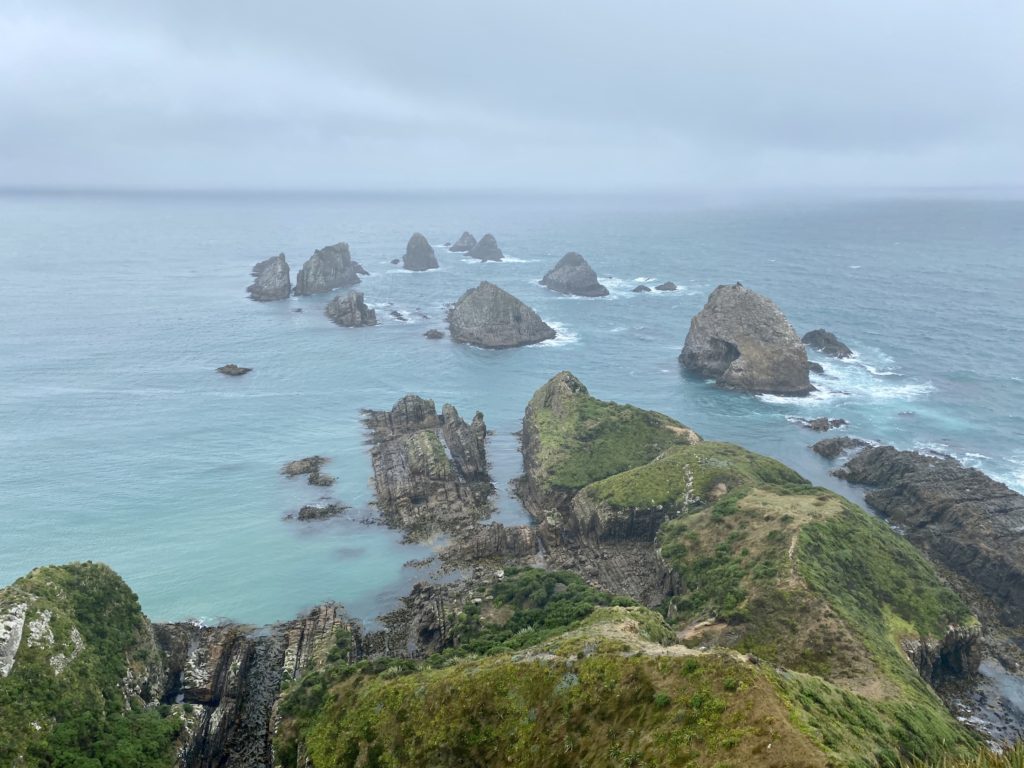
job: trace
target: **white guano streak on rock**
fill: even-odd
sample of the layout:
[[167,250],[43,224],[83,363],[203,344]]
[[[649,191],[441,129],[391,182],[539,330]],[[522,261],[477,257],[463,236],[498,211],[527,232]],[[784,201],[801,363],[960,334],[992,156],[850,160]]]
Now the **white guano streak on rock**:
[[5,614],[0,615],[0,678],[7,677],[13,668],[18,650],[20,646],[28,605],[23,602],[10,607]]

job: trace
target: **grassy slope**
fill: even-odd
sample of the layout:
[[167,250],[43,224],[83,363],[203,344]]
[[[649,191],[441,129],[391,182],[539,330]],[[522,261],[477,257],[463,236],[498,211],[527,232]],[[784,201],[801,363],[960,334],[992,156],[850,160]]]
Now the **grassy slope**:
[[[134,594],[110,568],[98,564],[80,563],[36,569],[0,592],[0,610],[21,602],[29,605],[28,620],[37,619],[48,610],[54,641],[30,646],[27,622],[15,665],[8,677],[0,679],[0,765],[50,765],[73,768],[143,768],[172,764],[171,746],[182,725],[178,717],[157,709],[144,709],[142,700],[126,701],[120,683],[130,669],[138,675],[153,664],[155,652],[147,623]],[[56,653],[75,654],[72,629],[80,633],[82,648],[58,676],[49,661]]]

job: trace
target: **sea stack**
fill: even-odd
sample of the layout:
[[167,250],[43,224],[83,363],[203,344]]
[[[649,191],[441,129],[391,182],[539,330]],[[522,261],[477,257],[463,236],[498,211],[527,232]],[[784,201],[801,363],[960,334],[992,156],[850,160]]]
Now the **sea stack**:
[[448,316],[451,337],[456,341],[486,348],[508,348],[528,345],[555,338],[556,332],[542,320],[536,312],[517,298],[490,282],[484,280],[478,287],[468,290],[451,309]]
[[412,271],[423,271],[440,267],[434,251],[425,236],[416,231],[409,239],[403,261],[403,268]]
[[251,299],[258,301],[274,301],[288,298],[291,293],[290,270],[284,254],[282,253],[277,256],[261,261],[254,266],[250,274],[256,279],[247,289]]
[[805,334],[801,339],[802,343],[815,349],[829,356],[841,359],[852,357],[853,353],[851,349],[837,338],[834,334],[824,329],[816,329]]
[[785,316],[771,300],[737,283],[729,286],[721,285],[713,291],[704,307],[692,320],[679,361],[687,369],[699,375],[715,379],[718,386],[742,391],[790,396],[803,396],[814,390],[809,381],[807,356],[803,345]]
[[364,299],[364,294],[357,291],[350,291],[346,296],[339,295],[334,297],[325,309],[325,315],[339,326],[348,327],[372,326],[377,324],[375,310],[366,306]]
[[483,236],[468,252],[468,256],[484,261],[502,261],[503,255],[493,235],[488,233]]
[[341,242],[315,251],[303,266],[297,275],[294,293],[298,295],[309,295],[329,292],[336,289],[349,287],[360,282],[359,274],[369,274],[358,263],[352,260],[347,243]]
[[540,283],[552,290],[565,294],[588,297],[599,297],[608,295],[608,290],[598,282],[597,275],[583,256],[576,252],[569,252],[564,255],[555,266],[542,279]]
[[449,246],[449,251],[454,252],[468,252],[477,245],[477,240],[470,232],[464,231],[458,240],[453,244]]

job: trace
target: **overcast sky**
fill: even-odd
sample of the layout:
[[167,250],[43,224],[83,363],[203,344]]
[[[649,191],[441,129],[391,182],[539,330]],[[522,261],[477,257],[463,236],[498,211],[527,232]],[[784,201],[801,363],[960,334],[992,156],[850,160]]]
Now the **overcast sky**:
[[1024,0],[617,0],[420,0],[228,1],[0,0],[0,186],[303,189],[588,189],[1024,185]]

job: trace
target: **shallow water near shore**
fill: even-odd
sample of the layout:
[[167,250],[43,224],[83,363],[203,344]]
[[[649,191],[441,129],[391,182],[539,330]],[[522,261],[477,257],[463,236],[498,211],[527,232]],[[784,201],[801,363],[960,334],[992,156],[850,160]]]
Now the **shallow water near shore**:
[[[456,405],[467,419],[481,409],[493,434],[489,447],[502,522],[527,520],[506,486],[522,469],[515,436],[530,395],[558,370],[572,369],[596,396],[664,411],[711,439],[728,440],[776,457],[813,481],[856,497],[856,493],[828,475],[829,465],[807,449],[820,435],[791,423],[792,417],[830,416],[850,422],[843,432],[908,448],[941,450],[1024,491],[1024,200],[1000,194],[755,200],[294,195],[0,195],[0,254],[7,285],[0,313],[0,583],[8,583],[39,564],[89,559],[108,562],[138,591],[144,610],[155,620],[224,618],[256,623],[285,619],[322,600],[333,598],[364,619],[386,610],[423,573],[402,564],[429,554],[428,547],[402,545],[398,534],[361,520],[372,513],[371,469],[359,413],[365,408],[388,408],[407,391]],[[676,359],[691,319],[717,284],[738,281],[776,300],[800,334],[821,326],[833,331],[858,353],[848,362],[811,354],[826,370],[812,381],[820,390],[804,400],[727,393],[681,373]],[[340,329],[323,317],[324,295],[259,305],[244,296],[252,263],[284,251],[294,274],[314,249],[342,240],[371,274],[359,287],[382,321],[376,328]],[[525,300],[559,331],[558,339],[528,348],[492,352],[423,338],[425,330],[444,327],[444,306],[485,278]],[[584,253],[612,294],[604,299],[565,298],[538,285],[537,280],[569,249]],[[475,263],[440,246],[465,230],[494,233],[508,258],[505,263]],[[316,488],[278,474],[283,462],[315,453],[331,457],[334,488]],[[390,264],[416,229],[436,245],[441,270],[410,274]],[[344,518],[310,524],[283,518],[326,493],[353,507]],[[254,368],[246,377],[228,378],[214,372],[227,361]],[[677,282],[678,292],[633,294],[633,286]]]

